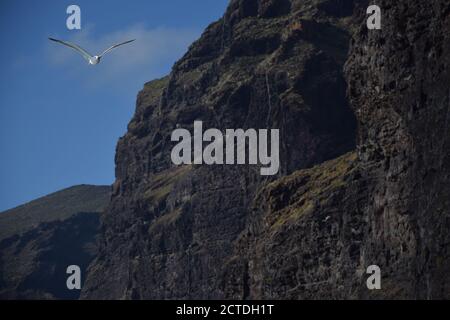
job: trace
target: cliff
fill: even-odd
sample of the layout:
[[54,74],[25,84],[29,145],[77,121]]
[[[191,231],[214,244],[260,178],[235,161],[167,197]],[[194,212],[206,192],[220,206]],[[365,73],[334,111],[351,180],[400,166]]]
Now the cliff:
[[[449,201],[449,58],[450,5],[444,0],[422,3],[378,1],[383,13],[382,30],[368,30],[366,26],[366,1],[338,0],[232,0],[222,19],[210,25],[173,69],[168,77],[147,83],[138,95],[136,111],[126,134],[117,144],[116,175],[111,202],[102,218],[102,230],[99,253],[89,268],[81,298],[122,299],[257,298],[448,298],[450,294]],[[260,177],[258,167],[245,165],[175,166],[170,161],[171,133],[177,127],[192,129],[194,120],[201,120],[207,128],[275,128],[280,129],[280,173],[272,178]],[[365,285],[365,268],[373,263],[381,267],[383,290],[369,291]]]

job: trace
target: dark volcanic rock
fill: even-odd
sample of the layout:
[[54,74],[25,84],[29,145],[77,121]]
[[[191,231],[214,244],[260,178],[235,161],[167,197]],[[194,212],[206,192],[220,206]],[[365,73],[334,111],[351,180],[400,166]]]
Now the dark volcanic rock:
[[443,0],[423,2],[398,1],[394,3],[385,0],[378,3],[383,9],[383,31],[372,33],[362,28],[356,33],[353,48],[346,67],[350,96],[359,121],[359,156],[364,167],[371,169],[366,179],[373,179],[371,183],[372,190],[364,217],[369,222],[365,227],[366,235],[362,248],[361,261],[378,263],[384,272],[386,288],[391,288],[383,297],[426,298],[450,298],[450,283],[448,275],[450,271],[450,147],[450,2]]
[[96,237],[99,230],[99,213],[106,205],[109,199],[110,187],[82,185],[69,188],[52,194],[16,208],[0,213],[1,230],[0,247],[0,299],[78,299],[80,290],[68,290],[66,286],[66,268],[70,265],[78,265],[82,272],[82,282],[86,268],[96,254]]
[[[82,298],[237,298],[450,298],[449,142],[450,100],[449,57],[450,5],[447,0],[420,2],[379,0],[382,11],[382,30],[366,30],[366,1],[324,0],[284,1],[262,0],[236,0],[231,2],[223,18],[210,26],[166,78],[146,84],[138,97],[136,113],[117,148],[114,194],[102,221],[102,235],[99,254],[89,269],[89,275],[82,294]],[[204,127],[227,128],[279,128],[281,135],[281,169],[279,175],[270,179],[260,176],[256,166],[172,166],[170,159],[170,133],[178,126],[192,129],[193,120],[203,120]],[[381,266],[383,290],[369,291],[366,286],[366,268],[373,264]],[[350,104],[356,115],[358,128],[356,149],[354,144],[355,122]]]
[[176,63],[169,77],[146,84],[138,97],[136,113],[130,123],[128,132],[118,143],[116,159],[116,179],[112,201],[102,221],[104,230],[99,255],[91,267],[83,295],[87,298],[223,298],[227,296],[221,285],[223,273],[233,253],[233,243],[246,226],[254,198],[259,188],[275,178],[261,177],[257,166],[189,166],[175,167],[170,160],[171,148],[175,145],[170,140],[171,132],[178,127],[192,129],[194,120],[202,120],[204,128],[280,129],[281,176],[309,167],[340,155],[355,147],[355,120],[347,99],[343,68],[349,45],[348,18],[329,16],[317,6],[323,1],[232,1],[223,18],[209,26],[199,40],[193,44],[186,55]]
[[[322,298],[445,299],[450,298],[450,218],[449,214],[450,186],[450,137],[450,38],[450,4],[446,1],[433,1],[429,3],[402,1],[379,1],[383,14],[382,31],[368,31],[360,14],[360,28],[356,28],[346,69],[351,102],[358,119],[358,146],[356,152],[308,170],[300,171],[267,186],[256,201],[252,221],[239,240],[223,285],[229,297],[312,299]],[[378,264],[382,273],[382,290],[368,291],[366,285],[366,267]]]

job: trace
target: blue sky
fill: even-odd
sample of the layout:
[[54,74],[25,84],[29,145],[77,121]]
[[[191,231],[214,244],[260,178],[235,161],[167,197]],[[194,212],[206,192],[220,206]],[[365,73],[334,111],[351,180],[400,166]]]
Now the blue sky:
[[[157,0],[109,1],[105,0],[45,1],[1,0],[0,5],[0,32],[2,43],[0,60],[0,211],[10,208],[63,188],[78,184],[111,184],[114,180],[114,156],[117,139],[126,132],[126,127],[134,111],[136,96],[145,82],[168,74],[174,62],[184,54],[191,43],[198,38],[205,26],[223,16],[228,0]],[[49,36],[76,42],[92,53],[100,52],[114,42],[137,38],[135,42],[114,51],[104,57],[100,65],[91,67],[76,52],[47,40]],[[69,31],[66,27],[66,8],[72,4],[80,5],[82,29]]]

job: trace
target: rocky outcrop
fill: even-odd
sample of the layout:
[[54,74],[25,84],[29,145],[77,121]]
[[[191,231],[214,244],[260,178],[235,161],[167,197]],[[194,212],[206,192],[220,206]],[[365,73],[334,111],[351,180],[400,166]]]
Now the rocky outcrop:
[[0,299],[78,299],[81,290],[68,290],[66,286],[66,268],[70,265],[78,265],[83,274],[97,252],[96,237],[99,230],[99,213],[109,201],[110,187],[82,185],[72,187],[33,201],[19,207],[0,213],[1,228],[0,249]]
[[[253,298],[444,298],[449,296],[449,160],[448,144],[449,90],[449,4],[443,0],[422,3],[378,1],[383,10],[382,30],[367,31],[365,20],[366,1],[313,1],[233,0],[221,20],[211,25],[175,66],[168,77],[148,83],[138,96],[136,112],[125,136],[118,142],[116,158],[116,180],[111,201],[102,219],[102,233],[99,254],[90,267],[82,298],[122,299]],[[173,166],[170,159],[171,131],[178,127],[192,129],[194,120],[201,120],[207,128],[280,128],[281,168],[279,175],[271,178],[261,177],[256,166]],[[369,291],[365,284],[365,268],[373,263],[381,267],[383,290]],[[355,148],[356,122],[358,127]]]

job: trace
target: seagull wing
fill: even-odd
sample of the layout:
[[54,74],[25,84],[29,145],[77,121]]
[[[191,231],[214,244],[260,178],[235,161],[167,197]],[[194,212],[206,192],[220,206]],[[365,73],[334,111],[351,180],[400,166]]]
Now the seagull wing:
[[81,54],[84,58],[85,59],[89,62],[92,55],[88,52],[79,46],[71,43],[69,42],[64,41],[52,38],[49,38],[49,40],[60,43],[69,47],[75,50]]
[[120,43],[114,45],[105,50],[104,52],[99,55],[99,57],[101,57],[107,53],[115,48],[128,43],[135,41],[135,39],[131,40],[130,40]]

